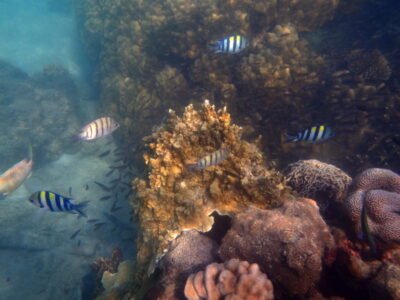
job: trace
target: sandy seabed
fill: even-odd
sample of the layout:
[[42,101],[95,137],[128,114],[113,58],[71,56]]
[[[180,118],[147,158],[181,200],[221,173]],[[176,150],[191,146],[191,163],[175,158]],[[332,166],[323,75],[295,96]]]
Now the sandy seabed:
[[[114,247],[121,248],[125,258],[133,258],[135,250],[135,228],[130,221],[130,209],[127,199],[122,196],[128,189],[121,193],[115,206],[121,208],[110,213],[115,197],[104,201],[99,199],[108,194],[93,182],[97,181],[106,184],[117,177],[117,172],[108,177],[105,176],[116,158],[111,154],[100,158],[99,154],[109,149],[115,149],[114,145],[105,145],[106,141],[94,141],[84,145],[79,153],[72,155],[65,154],[58,160],[43,166],[35,166],[31,177],[17,190],[6,198],[0,201],[0,299],[81,299],[82,277],[89,272],[89,265],[99,256],[110,256]],[[74,214],[64,213],[55,213],[35,206],[27,201],[30,194],[39,190],[49,190],[68,197],[70,186],[75,203],[89,201],[86,210],[88,218],[78,217]],[[122,223],[114,224],[104,216],[104,212],[114,215]],[[96,231],[95,223],[107,222]],[[81,230],[74,239],[70,237],[79,229]],[[86,221],[93,219],[99,219],[91,224]],[[125,182],[130,181],[126,177]]]

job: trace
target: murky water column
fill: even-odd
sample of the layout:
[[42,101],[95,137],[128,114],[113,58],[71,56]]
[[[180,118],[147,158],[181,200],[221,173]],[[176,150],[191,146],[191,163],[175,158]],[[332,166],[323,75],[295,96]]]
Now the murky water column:
[[[16,190],[0,201],[0,299],[89,299],[95,289],[102,286],[95,286],[97,268],[106,264],[115,267],[116,262],[131,259],[135,256],[135,228],[130,221],[130,208],[127,201],[130,191],[130,181],[136,172],[125,165],[123,154],[111,137],[88,142],[72,143],[70,138],[85,124],[100,116],[98,109],[99,103],[95,100],[85,100],[81,91],[82,69],[86,67],[79,47],[74,10],[70,1],[36,1],[9,0],[0,2],[0,126],[7,129],[0,134],[1,173],[28,155],[29,144],[33,149],[33,174]],[[67,212],[54,212],[46,205],[42,208],[33,205],[28,200],[30,195],[39,191],[50,191],[71,199],[74,204],[86,203],[86,218]],[[100,257],[110,258],[95,261]]]

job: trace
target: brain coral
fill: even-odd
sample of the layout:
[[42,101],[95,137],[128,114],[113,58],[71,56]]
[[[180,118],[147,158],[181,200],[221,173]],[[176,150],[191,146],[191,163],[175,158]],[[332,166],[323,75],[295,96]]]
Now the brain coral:
[[[145,139],[147,150],[144,157],[148,170],[148,180],[137,179],[133,182],[136,194],[132,204],[138,217],[141,230],[138,240],[139,251],[138,256],[139,266],[151,272],[163,251],[167,249],[169,242],[175,238],[183,231],[193,229],[200,231],[207,231],[211,229],[214,220],[209,216],[214,210],[222,214],[231,214],[244,208],[250,204],[263,208],[279,206],[283,197],[290,195],[289,188],[285,185],[283,176],[275,170],[266,168],[263,156],[256,146],[241,140],[241,128],[231,123],[230,117],[225,108],[218,111],[206,101],[198,112],[191,105],[186,107],[182,117],[177,117],[173,111],[169,111],[169,117],[161,128]],[[229,157],[217,165],[197,171],[188,171],[184,164],[192,163],[221,147],[228,149],[230,153]]]
[[199,300],[203,299],[210,300],[228,299],[245,300],[270,300],[274,299],[272,283],[265,274],[261,272],[258,264],[250,264],[246,261],[240,261],[236,259],[232,259],[222,264],[213,263],[207,266],[205,270],[191,275],[187,279],[184,292],[188,300]]
[[374,168],[366,170],[357,176],[351,184],[349,194],[345,202],[345,210],[355,226],[355,231],[361,234],[361,213],[363,205],[365,205],[370,230],[374,235],[378,236],[385,241],[395,241],[400,242],[400,217],[398,213],[400,210],[400,176],[392,171],[385,169]]

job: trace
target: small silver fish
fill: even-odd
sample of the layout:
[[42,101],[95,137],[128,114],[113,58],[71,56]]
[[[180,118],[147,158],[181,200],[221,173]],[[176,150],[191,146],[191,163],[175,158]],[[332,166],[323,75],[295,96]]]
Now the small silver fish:
[[296,135],[290,135],[286,134],[286,135],[288,139],[283,143],[291,142],[295,142],[306,141],[310,143],[313,143],[323,141],[330,138],[334,136],[334,132],[331,127],[322,125],[318,125],[310,127],[309,127],[303,130]]
[[85,207],[87,203],[74,204],[70,202],[74,199],[65,197],[55,193],[48,191],[39,191],[34,193],[29,197],[29,201],[36,206],[40,208],[47,208],[53,212],[67,212],[75,214],[79,214],[87,218],[87,215],[81,210]]
[[212,52],[217,53],[222,53],[233,54],[238,53],[245,49],[249,44],[248,40],[243,36],[239,35],[233,35],[222,39],[218,40],[210,44],[209,47],[210,47]]
[[102,117],[91,122],[83,127],[77,137],[78,140],[92,140],[109,135],[110,134],[116,130],[120,125],[114,120],[110,117]]
[[186,167],[190,169],[200,170],[208,167],[217,165],[218,164],[224,160],[229,156],[229,151],[226,149],[222,148],[218,150],[198,160],[199,161],[195,164],[187,164]]

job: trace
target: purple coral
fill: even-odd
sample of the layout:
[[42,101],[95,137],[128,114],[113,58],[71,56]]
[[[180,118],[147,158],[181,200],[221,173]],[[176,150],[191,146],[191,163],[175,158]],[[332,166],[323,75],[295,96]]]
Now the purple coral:
[[358,175],[353,181],[350,187],[348,196],[345,202],[345,210],[355,226],[356,233],[361,234],[361,213],[363,205],[365,205],[366,212],[368,219],[368,224],[372,234],[378,236],[385,241],[400,241],[400,216],[398,213],[400,210],[400,176],[392,171],[385,169],[373,168],[365,171]]

